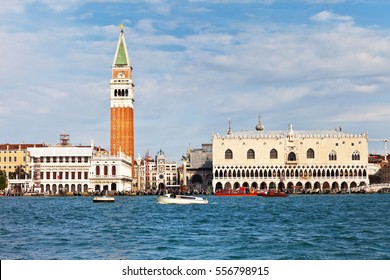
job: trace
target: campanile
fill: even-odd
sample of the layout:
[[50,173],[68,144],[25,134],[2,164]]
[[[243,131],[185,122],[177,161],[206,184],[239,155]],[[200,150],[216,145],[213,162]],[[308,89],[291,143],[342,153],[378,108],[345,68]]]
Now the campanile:
[[132,158],[134,162],[134,110],[133,106],[134,100],[134,84],[132,78],[132,67],[129,58],[124,35],[123,24],[120,27],[120,33],[115,56],[112,67],[112,78],[110,81],[110,151],[111,155],[117,155],[121,152]]

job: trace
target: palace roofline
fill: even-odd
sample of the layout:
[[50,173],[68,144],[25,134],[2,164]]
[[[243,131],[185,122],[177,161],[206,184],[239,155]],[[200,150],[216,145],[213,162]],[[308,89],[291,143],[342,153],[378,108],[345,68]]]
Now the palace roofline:
[[230,139],[245,138],[249,139],[258,138],[286,138],[290,135],[301,138],[348,138],[361,137],[368,138],[368,133],[355,134],[337,130],[295,130],[292,132],[288,130],[276,130],[274,131],[242,131],[232,132],[229,134],[221,135],[217,133],[212,135],[212,138],[223,138]]

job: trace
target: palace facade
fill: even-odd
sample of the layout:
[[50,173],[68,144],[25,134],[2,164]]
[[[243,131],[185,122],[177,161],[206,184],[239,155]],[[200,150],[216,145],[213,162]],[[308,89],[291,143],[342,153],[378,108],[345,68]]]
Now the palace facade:
[[220,189],[236,189],[242,186],[259,190],[272,189],[287,190],[291,192],[303,191],[308,192],[347,192],[352,188],[369,184],[368,171],[368,133],[356,134],[348,133],[340,129],[336,130],[304,130],[294,131],[291,123],[286,131],[266,131],[260,120],[254,131],[242,131],[232,132],[230,127],[226,135],[212,134],[213,154],[213,191]]

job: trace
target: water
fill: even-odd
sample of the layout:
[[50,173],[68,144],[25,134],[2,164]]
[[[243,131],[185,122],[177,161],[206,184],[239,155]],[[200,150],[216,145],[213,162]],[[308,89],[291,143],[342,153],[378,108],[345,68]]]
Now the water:
[[209,205],[162,205],[155,203],[156,196],[128,197],[117,197],[115,203],[101,204],[94,204],[91,197],[0,197],[0,259],[100,259],[104,260],[137,259],[162,260],[177,259],[276,259],[335,259],[390,259],[390,221],[389,216],[390,194],[376,195],[317,195],[291,196],[283,198],[241,197],[221,197],[209,196]]

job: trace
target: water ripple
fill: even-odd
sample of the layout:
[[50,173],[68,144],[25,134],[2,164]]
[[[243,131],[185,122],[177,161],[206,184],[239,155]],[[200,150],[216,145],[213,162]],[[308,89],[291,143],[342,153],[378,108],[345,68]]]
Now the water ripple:
[[157,204],[154,197],[117,197],[115,204],[93,204],[90,197],[4,197],[0,198],[0,206],[2,210],[0,214],[0,259],[164,259],[168,260],[185,259],[376,259],[390,259],[390,222],[385,213],[390,202],[390,195],[311,195],[309,196],[292,196],[282,199],[252,198],[209,197],[209,205],[165,205]]

